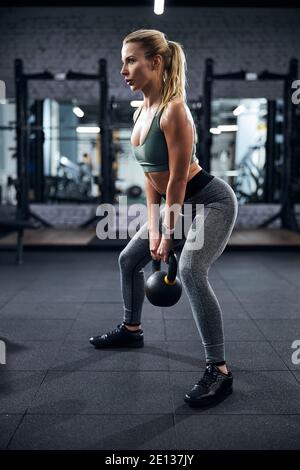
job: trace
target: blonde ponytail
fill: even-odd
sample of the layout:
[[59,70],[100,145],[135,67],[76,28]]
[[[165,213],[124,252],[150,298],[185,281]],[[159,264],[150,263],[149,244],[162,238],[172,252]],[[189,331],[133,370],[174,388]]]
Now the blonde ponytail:
[[161,110],[166,106],[171,99],[176,98],[180,98],[186,103],[186,62],[185,55],[183,51],[182,46],[178,43],[174,41],[168,41],[168,46],[171,52],[171,58],[169,67],[165,68],[163,80],[163,88],[162,101],[160,107]]
[[158,109],[159,111],[165,108],[171,99],[179,98],[186,102],[186,60],[183,48],[178,42],[172,41],[168,41],[164,33],[158,30],[146,29],[141,29],[130,33],[124,38],[123,43],[124,44],[131,42],[140,42],[145,51],[145,57],[150,59],[158,54],[162,56],[163,60],[162,96],[162,100]]

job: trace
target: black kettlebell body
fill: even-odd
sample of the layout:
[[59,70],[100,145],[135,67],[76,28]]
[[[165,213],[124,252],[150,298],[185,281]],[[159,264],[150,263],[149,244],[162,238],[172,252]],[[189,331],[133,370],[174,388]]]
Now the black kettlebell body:
[[172,306],[178,302],[182,293],[182,285],[180,280],[177,276],[177,258],[173,250],[170,250],[168,260],[169,264],[168,273],[160,270],[161,262],[154,260],[152,261],[153,273],[147,280],[145,286],[145,290],[146,296],[151,303],[156,306],[165,307]]

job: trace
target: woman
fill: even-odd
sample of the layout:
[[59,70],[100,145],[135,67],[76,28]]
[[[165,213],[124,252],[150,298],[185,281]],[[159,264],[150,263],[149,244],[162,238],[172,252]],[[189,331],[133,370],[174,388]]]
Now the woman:
[[[90,338],[90,342],[97,348],[116,347],[143,347],[143,331],[141,327],[141,314],[144,297],[144,277],[143,268],[151,259],[167,261],[170,249],[183,246],[178,266],[180,276],[190,302],[193,315],[204,346],[207,365],[203,376],[186,395],[184,400],[192,406],[212,404],[223,399],[232,392],[232,374],[228,369],[225,359],[222,313],[217,299],[208,280],[208,270],[224,250],[234,226],[238,206],[236,197],[232,189],[226,182],[208,173],[201,168],[195,155],[196,133],[191,113],[186,104],[185,81],[186,59],[180,43],[167,40],[165,34],[156,30],[139,30],[130,33],[123,41],[121,73],[132,91],[142,91],[144,99],[143,104],[134,114],[134,124],[131,139],[134,155],[144,170],[148,220],[133,237],[121,253],[119,259],[121,286],[124,302],[124,321],[115,329],[103,335]],[[192,203],[193,218],[188,235],[178,240],[174,236],[175,227],[184,221],[184,214],[177,210],[173,213],[170,209],[172,205],[180,208]],[[197,249],[191,249],[187,241],[190,235],[199,225],[200,217],[195,210],[196,204],[203,204],[202,229],[204,233],[203,244]],[[164,209],[160,211],[158,224],[155,206],[160,204],[163,196],[166,201]]]

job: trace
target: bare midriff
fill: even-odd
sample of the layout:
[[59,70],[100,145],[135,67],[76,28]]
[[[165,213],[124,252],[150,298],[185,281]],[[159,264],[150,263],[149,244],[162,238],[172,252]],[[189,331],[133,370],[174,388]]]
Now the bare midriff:
[[[169,170],[165,170],[167,171],[155,172],[145,173],[145,175],[149,180],[158,193],[162,194],[166,194],[170,174]],[[193,162],[190,166],[188,178],[189,182],[196,174],[202,170],[201,166],[196,162]]]

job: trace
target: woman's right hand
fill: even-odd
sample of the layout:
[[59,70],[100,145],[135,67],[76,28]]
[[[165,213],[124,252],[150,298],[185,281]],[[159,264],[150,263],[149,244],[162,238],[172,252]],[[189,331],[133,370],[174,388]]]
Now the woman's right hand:
[[150,253],[153,260],[157,260],[157,250],[160,244],[161,240],[161,235],[158,231],[158,233],[149,233],[149,241]]

